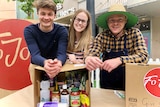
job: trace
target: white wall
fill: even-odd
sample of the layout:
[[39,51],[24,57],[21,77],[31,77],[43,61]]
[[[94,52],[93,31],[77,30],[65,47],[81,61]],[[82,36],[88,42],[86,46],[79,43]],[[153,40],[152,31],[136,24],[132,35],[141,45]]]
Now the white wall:
[[86,6],[86,0],[79,0],[78,3],[78,8],[84,9],[88,8]]
[[11,0],[9,2],[6,0],[0,0],[0,19],[7,19],[16,18],[16,7],[15,9],[16,5],[16,2]]
[[151,56],[153,59],[160,58],[160,17],[153,17],[151,23]]

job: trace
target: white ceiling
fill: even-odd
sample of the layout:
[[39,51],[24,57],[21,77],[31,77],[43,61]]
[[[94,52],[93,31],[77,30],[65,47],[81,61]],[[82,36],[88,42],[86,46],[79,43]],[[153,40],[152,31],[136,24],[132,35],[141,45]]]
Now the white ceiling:
[[[141,4],[135,4],[135,5],[131,7],[130,5],[130,7],[126,7],[126,10],[132,13],[133,13],[139,17],[139,22],[143,22],[149,20],[153,17],[160,17],[160,0],[154,0],[156,1],[151,0],[154,2],[152,2]],[[69,19],[70,19],[72,15],[67,15],[69,16],[65,16],[64,18],[57,18],[55,21],[59,23],[63,23],[67,24],[71,22],[70,21]],[[100,14],[104,12],[105,12],[107,11],[103,11],[99,13],[96,13],[96,16],[94,17],[96,17]],[[142,20],[142,18],[145,18],[145,20]]]
[[127,7],[127,11],[131,12],[135,14],[139,17],[139,21],[142,21],[142,18],[146,18],[146,20],[148,20],[153,17],[160,17],[160,0],[158,0],[153,2],[137,5],[139,4],[132,6],[134,7]]

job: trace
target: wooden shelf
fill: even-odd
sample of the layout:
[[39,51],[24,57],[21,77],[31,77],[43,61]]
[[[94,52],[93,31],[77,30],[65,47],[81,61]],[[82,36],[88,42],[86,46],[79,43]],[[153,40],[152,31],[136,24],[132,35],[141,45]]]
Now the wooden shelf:
[[70,14],[65,16],[59,17],[54,20],[54,22],[66,25],[69,25],[70,24],[70,20],[72,17],[74,13],[72,13]]

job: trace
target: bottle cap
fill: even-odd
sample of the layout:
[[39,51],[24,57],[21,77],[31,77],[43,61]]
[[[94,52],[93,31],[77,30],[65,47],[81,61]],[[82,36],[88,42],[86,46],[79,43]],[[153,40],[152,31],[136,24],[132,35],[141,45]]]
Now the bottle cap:
[[65,84],[61,87],[63,87],[63,89],[67,89],[67,84]]
[[49,89],[50,85],[50,82],[47,80],[42,80],[40,84],[40,88],[43,89]]
[[74,92],[76,92],[80,90],[76,87],[74,87],[70,90]]

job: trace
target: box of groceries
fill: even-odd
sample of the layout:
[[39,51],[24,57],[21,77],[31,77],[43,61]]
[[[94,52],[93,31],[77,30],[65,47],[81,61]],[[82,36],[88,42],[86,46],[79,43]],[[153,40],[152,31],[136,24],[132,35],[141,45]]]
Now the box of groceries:
[[34,99],[35,107],[40,107],[43,105],[47,105],[42,107],[51,107],[56,104],[59,105],[54,107],[58,107],[62,105],[64,106],[62,107],[73,107],[71,106],[78,107],[90,107],[90,75],[86,68],[85,69],[85,65],[69,64],[65,64],[62,68],[61,72],[55,77],[51,79],[49,78],[45,72],[43,67],[37,66],[35,67],[33,72],[31,73],[34,73],[33,79],[34,93]]

